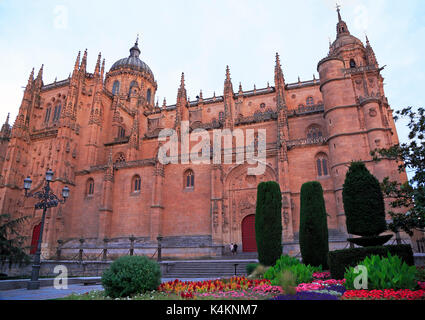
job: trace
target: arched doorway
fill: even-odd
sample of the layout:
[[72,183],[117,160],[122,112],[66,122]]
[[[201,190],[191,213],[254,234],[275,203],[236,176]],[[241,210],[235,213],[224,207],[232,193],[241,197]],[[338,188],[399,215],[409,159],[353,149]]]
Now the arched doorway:
[[257,246],[255,232],[255,215],[250,215],[243,219],[242,224],[242,238],[243,252],[257,252]]
[[39,224],[34,227],[33,232],[31,244],[30,254],[35,254],[37,250],[37,246],[40,233],[41,229],[41,221]]

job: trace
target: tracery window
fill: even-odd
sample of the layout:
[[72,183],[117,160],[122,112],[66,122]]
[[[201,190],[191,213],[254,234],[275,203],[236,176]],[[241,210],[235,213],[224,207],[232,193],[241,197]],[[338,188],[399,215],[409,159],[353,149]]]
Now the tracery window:
[[147,100],[148,104],[151,104],[151,89],[148,89],[147,92]]
[[323,137],[323,133],[321,127],[316,125],[312,125],[314,126],[310,126],[307,131],[307,139],[309,140],[322,138]]
[[113,85],[112,94],[115,95],[119,94],[120,84],[121,83],[117,80],[115,81],[114,81]]
[[317,173],[319,177],[324,177],[329,175],[328,164],[328,159],[326,155],[327,154],[318,154],[320,155],[316,156],[316,161]]
[[51,111],[51,107],[49,106],[46,110],[46,112],[44,122],[47,123],[49,122],[50,118]]
[[138,87],[138,83],[136,81],[132,81],[130,85],[129,91],[129,95],[133,94],[132,93],[132,89],[135,87]]
[[350,68],[356,68],[356,63],[354,59],[351,59],[350,62]]
[[53,122],[54,122],[58,121],[60,117],[61,109],[61,104],[59,104],[55,107],[54,111],[53,120],[52,118]]
[[141,179],[139,175],[137,175],[133,177],[132,186],[132,191],[135,192],[140,192],[141,190]]
[[119,128],[118,126],[118,135],[117,137],[121,139],[121,138],[125,138],[125,130],[124,128],[120,126]]
[[185,178],[185,188],[188,189],[193,189],[194,187],[194,183],[195,179],[194,172],[190,169],[186,171],[184,176]]

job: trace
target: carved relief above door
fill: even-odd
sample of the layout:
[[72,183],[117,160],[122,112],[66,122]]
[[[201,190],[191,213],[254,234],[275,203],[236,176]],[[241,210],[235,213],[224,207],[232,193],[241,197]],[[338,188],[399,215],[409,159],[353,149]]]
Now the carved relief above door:
[[242,233],[241,229],[242,221],[248,216],[255,215],[257,194],[257,187],[261,182],[272,181],[276,181],[276,176],[273,169],[268,166],[264,175],[258,176],[248,175],[248,165],[241,165],[232,169],[228,174],[225,181],[225,199],[227,199],[227,206],[230,210],[226,210],[226,221],[230,223],[229,228],[223,228],[223,233],[230,232],[230,241],[233,241],[241,243],[242,239]]

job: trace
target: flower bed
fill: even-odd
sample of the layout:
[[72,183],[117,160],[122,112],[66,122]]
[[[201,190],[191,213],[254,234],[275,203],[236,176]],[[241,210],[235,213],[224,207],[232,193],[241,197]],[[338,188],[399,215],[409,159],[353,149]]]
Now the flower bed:
[[177,280],[161,284],[157,291],[170,294],[175,294],[185,299],[209,298],[222,299],[229,299],[233,298],[238,299],[254,299],[269,298],[281,293],[282,293],[280,287],[272,287],[269,280],[252,280],[245,277],[232,277],[234,278],[223,280],[214,280],[194,282],[184,282]]
[[425,300],[425,290],[411,291],[413,290],[397,290],[399,291],[391,290],[350,290],[346,291],[342,297],[342,300]]

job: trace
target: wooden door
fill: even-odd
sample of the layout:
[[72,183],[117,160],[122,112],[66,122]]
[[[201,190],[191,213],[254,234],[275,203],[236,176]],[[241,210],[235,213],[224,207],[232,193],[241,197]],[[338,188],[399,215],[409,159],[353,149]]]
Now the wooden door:
[[34,254],[36,253],[38,241],[41,229],[41,221],[40,224],[36,225],[33,230],[33,232],[31,244],[30,254]]
[[243,252],[257,252],[257,246],[255,232],[255,215],[248,215],[242,222],[242,234]]

